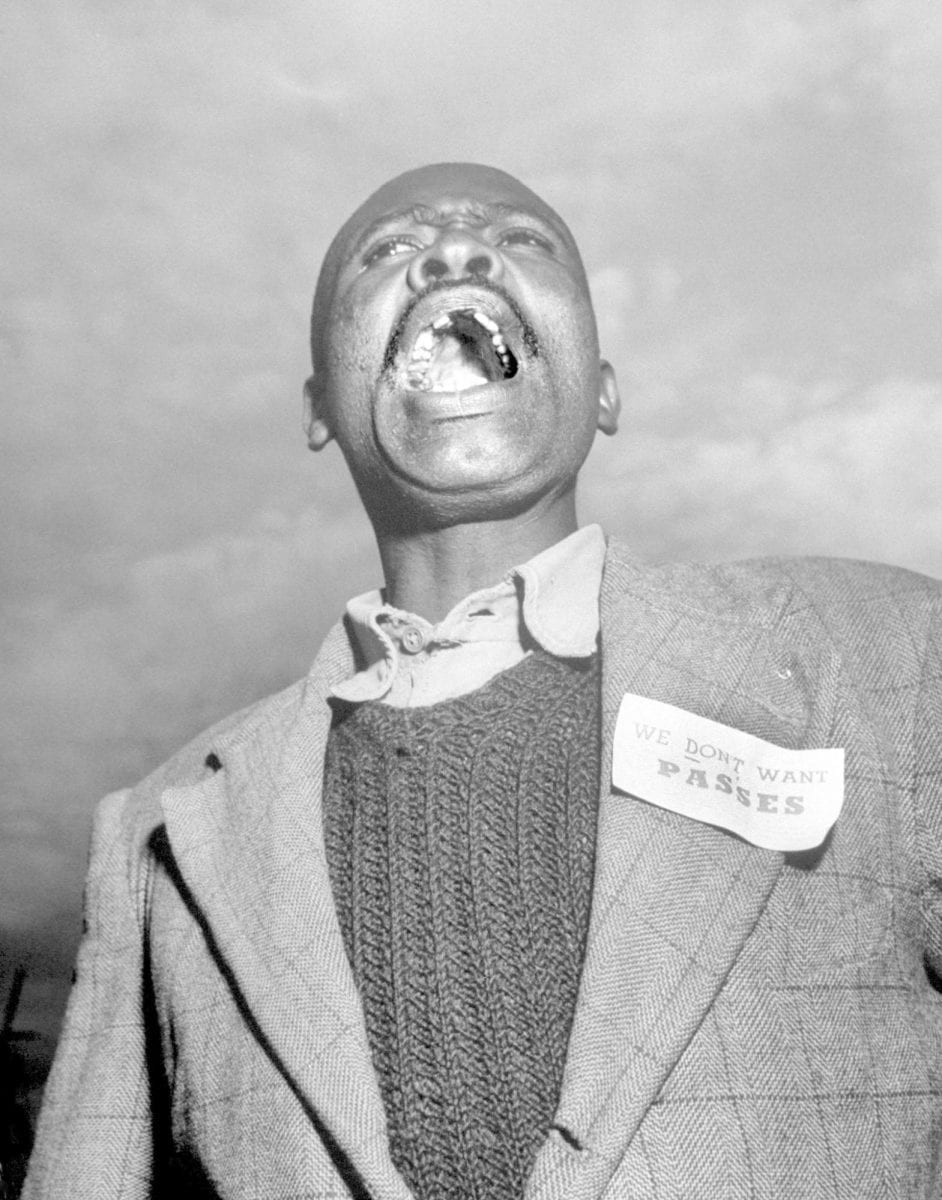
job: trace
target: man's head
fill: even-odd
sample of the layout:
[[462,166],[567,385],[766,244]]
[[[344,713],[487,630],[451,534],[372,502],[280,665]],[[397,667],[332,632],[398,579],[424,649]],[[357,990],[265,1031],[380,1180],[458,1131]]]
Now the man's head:
[[306,387],[309,443],[314,450],[337,438],[374,524],[438,525],[516,515],[544,497],[570,491],[597,428],[614,433],[619,405],[611,368],[599,359],[595,321],[582,262],[570,232],[558,215],[529,189],[502,171],[472,164],[438,164],[405,173],[380,188],[346,221],[327,253],[315,293],[311,334],[314,372]]

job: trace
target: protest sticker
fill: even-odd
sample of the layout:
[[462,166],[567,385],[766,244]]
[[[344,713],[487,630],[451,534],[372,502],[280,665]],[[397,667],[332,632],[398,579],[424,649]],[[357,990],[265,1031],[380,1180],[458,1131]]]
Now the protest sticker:
[[801,851],[820,845],[840,813],[844,794],[844,749],[789,749],[662,702],[628,693],[621,702],[614,735],[612,774],[613,786],[640,799],[692,819],[729,830],[757,846],[778,851]]

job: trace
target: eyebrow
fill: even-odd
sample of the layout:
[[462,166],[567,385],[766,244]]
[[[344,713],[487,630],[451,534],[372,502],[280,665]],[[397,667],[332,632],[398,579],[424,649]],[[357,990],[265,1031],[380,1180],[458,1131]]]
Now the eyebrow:
[[476,227],[484,226],[509,217],[523,218],[552,229],[559,238],[568,244],[564,231],[548,216],[505,202],[472,202],[453,209],[438,209],[424,204],[414,204],[384,214],[369,224],[357,237],[349,253],[352,258],[362,253],[372,239],[385,230],[407,220],[420,224],[441,227],[456,219],[460,219]]

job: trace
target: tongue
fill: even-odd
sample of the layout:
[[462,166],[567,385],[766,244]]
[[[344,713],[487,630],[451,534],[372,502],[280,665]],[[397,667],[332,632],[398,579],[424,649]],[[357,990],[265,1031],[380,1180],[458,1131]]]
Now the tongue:
[[468,344],[462,339],[447,335],[441,338],[428,370],[429,390],[439,392],[450,392],[467,390],[490,382],[481,361],[473,352]]

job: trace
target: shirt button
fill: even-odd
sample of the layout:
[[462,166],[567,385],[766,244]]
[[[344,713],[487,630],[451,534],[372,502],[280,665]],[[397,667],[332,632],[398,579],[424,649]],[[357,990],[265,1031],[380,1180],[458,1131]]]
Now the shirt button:
[[414,626],[407,626],[403,631],[401,637],[402,648],[409,654],[415,654],[421,651],[425,647],[426,641],[425,635],[421,630]]

